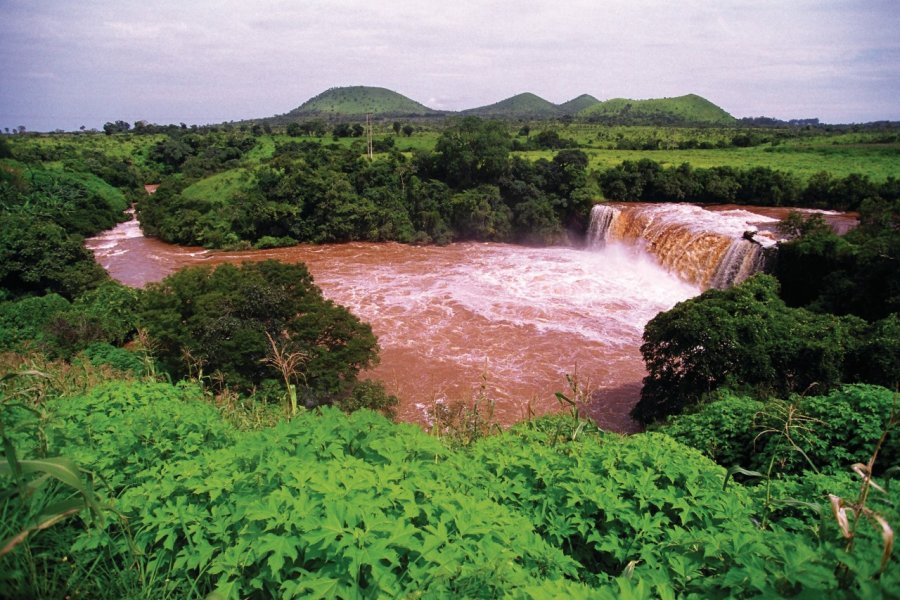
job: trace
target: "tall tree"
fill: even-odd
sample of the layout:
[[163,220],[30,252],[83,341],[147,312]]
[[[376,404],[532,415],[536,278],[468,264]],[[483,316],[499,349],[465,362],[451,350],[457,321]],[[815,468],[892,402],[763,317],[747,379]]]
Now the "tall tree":
[[220,371],[229,385],[247,388],[279,375],[264,361],[271,350],[270,336],[284,352],[301,352],[305,357],[303,385],[299,395],[308,406],[334,402],[350,392],[359,371],[377,363],[377,342],[369,326],[361,322],[344,308],[324,298],[304,265],[287,265],[273,260],[239,266],[222,265],[214,269],[202,267],[184,269],[149,287],[143,296],[140,317],[142,324],[159,344],[160,359],[168,370],[178,376],[186,374],[189,367],[182,358],[189,355],[204,366],[205,372]]
[[487,183],[495,183],[507,168],[511,139],[504,123],[497,121],[487,121],[474,117],[466,117],[446,130],[438,140],[435,149],[438,155],[435,160],[435,165],[442,179],[454,188],[468,188]]

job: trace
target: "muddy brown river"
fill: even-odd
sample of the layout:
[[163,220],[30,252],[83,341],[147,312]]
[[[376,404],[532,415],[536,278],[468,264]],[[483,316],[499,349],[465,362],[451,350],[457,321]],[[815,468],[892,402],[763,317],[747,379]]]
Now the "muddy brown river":
[[363,375],[381,380],[402,401],[397,413],[399,420],[427,424],[437,403],[467,402],[481,395],[493,401],[495,418],[504,425],[561,408],[553,392],[567,392],[566,374],[577,374],[580,383],[594,392],[584,411],[606,429],[625,432],[637,429],[627,414],[637,400],[645,372],[639,351],[644,326],[655,314],[699,293],[702,288],[666,271],[655,257],[633,245],[609,244],[600,249],[534,248],[492,243],[458,243],[443,247],[364,243],[296,247],[257,251],[225,252],[166,244],[143,236],[135,220],[86,241],[98,260],[116,280],[140,288],[186,266],[271,259],[305,263],[327,297],[343,305],[371,324],[379,339],[381,364]]

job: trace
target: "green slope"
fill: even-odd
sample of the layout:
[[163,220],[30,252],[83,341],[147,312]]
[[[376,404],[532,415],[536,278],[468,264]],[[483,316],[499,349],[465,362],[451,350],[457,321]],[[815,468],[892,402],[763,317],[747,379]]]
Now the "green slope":
[[525,92],[493,104],[462,111],[460,114],[487,117],[516,118],[546,118],[560,115],[559,108],[554,104],[532,93]]
[[421,116],[435,114],[438,112],[396,92],[384,88],[363,86],[332,88],[312,98],[285,116],[291,117],[324,116],[336,117],[364,115],[368,113],[378,116]]
[[574,115],[590,107],[600,103],[598,99],[588,94],[583,94],[566,102],[558,105],[559,110],[564,114],[570,115]]
[[681,97],[641,100],[634,100],[619,98],[608,100],[589,107],[579,112],[578,116],[589,120],[606,121],[622,124],[704,124],[727,125],[735,123],[735,118],[725,111],[711,102],[693,93]]

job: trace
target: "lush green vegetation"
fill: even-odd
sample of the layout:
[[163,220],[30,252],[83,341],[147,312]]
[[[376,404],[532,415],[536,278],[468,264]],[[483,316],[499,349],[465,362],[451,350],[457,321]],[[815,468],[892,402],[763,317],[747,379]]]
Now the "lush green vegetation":
[[[60,455],[94,474],[89,498],[92,507],[33,535],[3,558],[3,587],[11,593],[50,597],[65,593],[94,597],[295,597],[399,597],[404,596],[662,598],[688,597],[789,597],[811,593],[864,598],[889,597],[900,583],[896,567],[882,561],[884,542],[876,529],[861,520],[849,548],[816,487],[822,485],[853,503],[859,487],[848,474],[837,472],[808,480],[781,479],[768,486],[726,485],[726,470],[660,433],[623,437],[600,433],[568,416],[530,422],[455,450],[411,426],[394,424],[366,410],[348,417],[334,410],[304,413],[290,421],[257,431],[241,431],[221,418],[196,387],[151,383],[110,383],[80,395],[45,402],[40,414],[5,403],[3,416],[8,438],[27,468]],[[75,491],[60,482],[3,498],[5,534],[15,534]],[[872,489],[864,504],[871,513],[896,522],[896,485],[888,495]],[[35,481],[26,469],[19,481]],[[782,504],[789,489],[793,505]]]
[[[62,294],[70,299],[100,284],[107,277],[83,244],[83,237],[109,228],[122,219],[127,204],[126,195],[91,172],[52,168],[6,159],[0,162],[0,300],[50,292]],[[95,162],[92,166],[102,171]]]
[[657,429],[685,444],[699,450],[718,463],[725,466],[740,465],[748,469],[765,472],[773,466],[780,475],[802,475],[807,471],[836,473],[856,463],[867,464],[878,447],[879,455],[876,467],[880,473],[900,462],[900,437],[894,435],[881,439],[896,407],[895,393],[883,387],[855,384],[841,387],[826,395],[794,396],[788,401],[773,399],[761,401],[727,392],[716,393],[715,399],[691,412],[676,416]]
[[282,372],[286,385],[299,387],[293,392],[306,407],[332,402],[351,393],[358,371],[377,363],[376,340],[369,326],[359,322],[349,311],[323,298],[304,265],[288,265],[271,260],[239,266],[221,265],[214,269],[200,267],[184,269],[149,287],[141,294],[138,320],[155,341],[158,359],[174,377],[200,376],[199,372],[215,373],[220,383],[239,389],[250,389],[273,377],[272,362]]
[[884,202],[889,206],[900,199],[900,180],[892,176],[880,184],[872,182],[868,177],[852,174],[842,178],[834,178],[824,171],[814,175],[805,184],[790,172],[762,167],[743,169],[728,167],[715,167],[708,169],[694,169],[688,162],[676,167],[667,168],[645,157],[637,162],[627,161],[601,174],[599,180],[605,197],[611,200],[670,202],[692,201],[697,202],[752,204],[766,206],[802,206],[812,208],[825,208],[846,211],[858,211],[866,200]]
[[[806,307],[815,311],[842,315],[853,314],[871,321],[887,318],[900,312],[900,271],[897,267],[897,261],[900,256],[900,238],[897,231],[900,218],[900,197],[897,190],[898,182],[893,181],[893,198],[886,198],[876,195],[867,196],[859,203],[860,225],[843,237],[836,235],[817,215],[804,220],[797,215],[782,224],[787,233],[798,236],[793,242],[781,246],[775,273],[782,285],[782,296],[789,305]],[[836,186],[838,195],[846,188]],[[830,184],[828,178],[823,178],[824,184]]]
[[197,181],[187,173],[165,180],[155,195],[141,202],[139,210],[144,231],[168,241],[217,247],[286,245],[301,242],[335,242],[356,240],[446,243],[455,239],[536,242],[556,241],[568,229],[584,231],[592,199],[585,155],[576,149],[560,152],[550,160],[509,161],[510,138],[504,124],[467,118],[446,129],[435,146],[435,153],[417,153],[411,158],[394,151],[372,162],[363,159],[353,150],[306,141],[293,141],[277,145],[271,159],[252,170],[236,169],[229,161],[219,161],[220,173]]
[[[892,597],[900,586],[900,574],[890,548],[897,523],[897,389],[900,372],[897,133],[792,127],[628,128],[567,120],[507,123],[465,119],[445,124],[384,120],[375,125],[380,155],[365,161],[359,123],[328,124],[313,117],[283,131],[270,123],[198,128],[110,122],[107,135],[0,137],[0,486],[0,590],[13,597],[577,597],[618,598],[763,597]],[[643,350],[649,373],[636,414],[659,431],[626,437],[600,432],[573,414],[529,421],[502,433],[475,408],[436,422],[433,436],[362,409],[389,411],[396,402],[377,382],[357,381],[358,371],[378,359],[369,327],[323,298],[304,267],[270,263],[182,271],[142,292],[111,283],[83,246],[83,237],[111,226],[137,197],[145,230],[174,241],[215,246],[276,246],[304,241],[383,240],[442,243],[462,239],[549,243],[586,226],[587,212],[602,190],[608,198],[664,200],[697,199],[858,209],[861,227],[839,238],[815,218],[790,217],[776,270],[727,291],[710,291],[657,316],[646,328]],[[139,187],[163,180],[157,195],[146,199]]]

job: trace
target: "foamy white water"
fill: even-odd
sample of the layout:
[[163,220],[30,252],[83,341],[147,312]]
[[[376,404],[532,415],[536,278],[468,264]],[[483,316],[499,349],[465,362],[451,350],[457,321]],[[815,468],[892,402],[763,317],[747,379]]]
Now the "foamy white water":
[[566,390],[566,374],[577,373],[581,383],[598,392],[588,411],[605,427],[625,431],[635,428],[626,414],[636,400],[645,371],[638,349],[645,323],[654,316],[700,290],[666,271],[650,257],[621,247],[595,251],[566,248],[531,248],[502,244],[463,243],[442,247],[368,243],[285,248],[261,251],[215,252],[166,244],[142,237],[136,223],[131,221],[88,241],[99,262],[118,280],[140,287],[184,266],[273,258],[289,262],[305,262],[326,296],[347,307],[372,326],[381,346],[381,364],[368,375],[383,380],[391,391],[401,397],[400,419],[423,422],[436,402],[468,401],[482,392],[495,402],[495,418],[506,424],[559,408],[553,392]]

